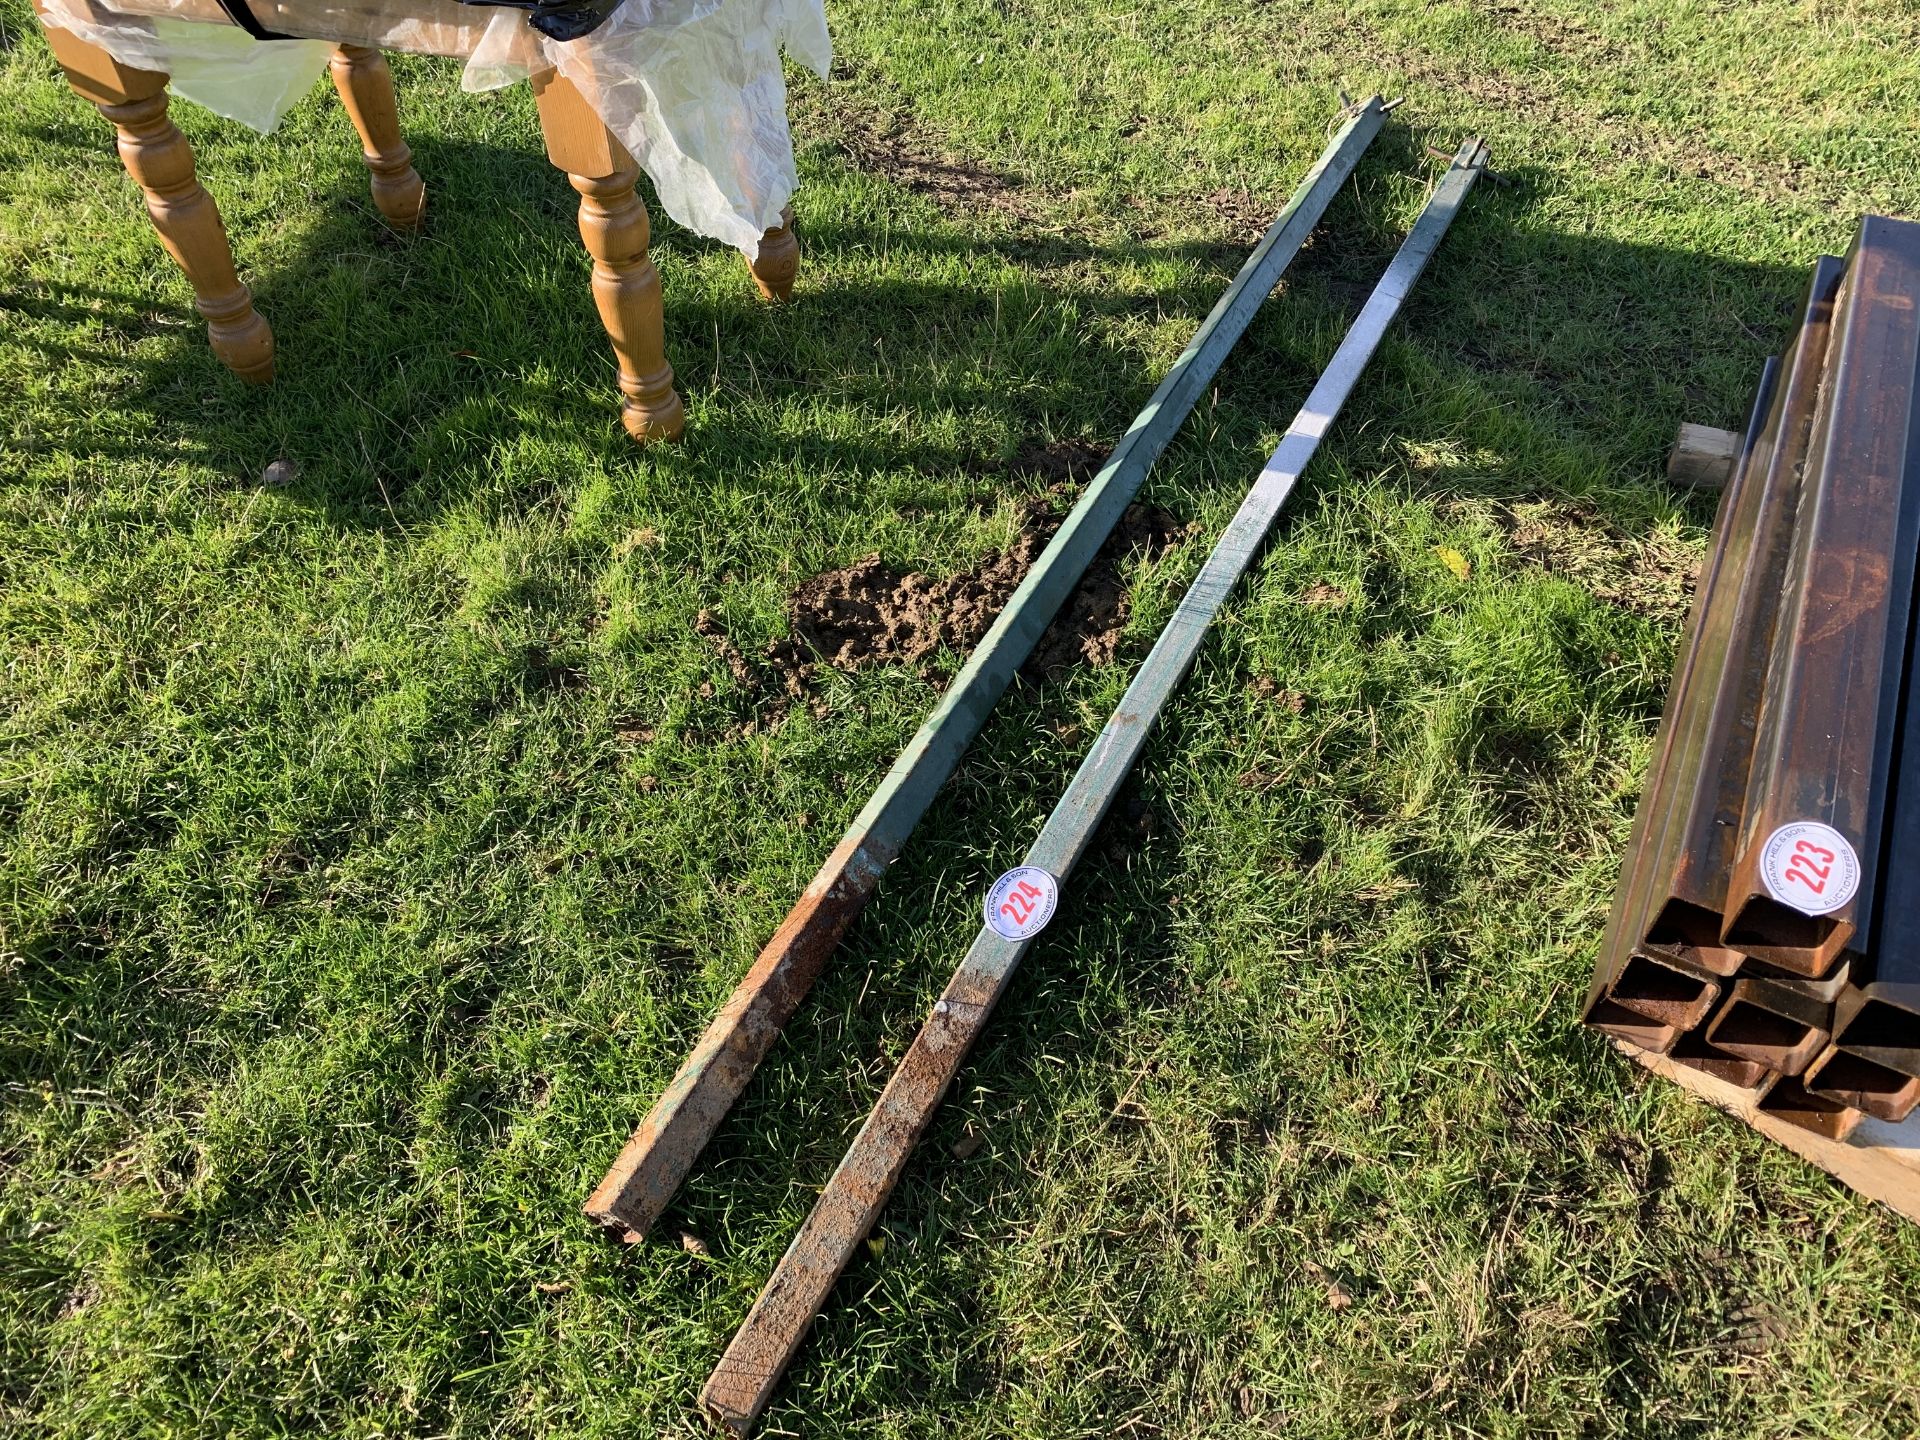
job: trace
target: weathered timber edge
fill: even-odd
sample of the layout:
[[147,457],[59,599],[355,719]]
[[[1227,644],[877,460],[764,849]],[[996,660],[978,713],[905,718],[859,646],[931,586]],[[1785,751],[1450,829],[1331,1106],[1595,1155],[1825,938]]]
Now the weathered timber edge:
[[1829,1140],[1758,1110],[1756,1094],[1616,1039],[1613,1046],[1643,1066],[1799,1155],[1865,1198],[1879,1202],[1909,1220],[1920,1224],[1920,1111],[1896,1126],[1866,1117],[1846,1141]]

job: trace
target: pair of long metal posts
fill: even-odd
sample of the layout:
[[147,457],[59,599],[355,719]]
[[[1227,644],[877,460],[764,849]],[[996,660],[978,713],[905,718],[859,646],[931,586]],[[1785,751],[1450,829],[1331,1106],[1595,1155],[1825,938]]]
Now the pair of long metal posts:
[[[914,1147],[1032,940],[1011,940],[983,927],[702,1392],[702,1403],[713,1420],[738,1436],[750,1430],[824,1300],[890,1195]],[[1087,850],[1113,798],[1143,749],[1150,726],[1191,665],[1213,618],[1253,558],[1412,286],[1437,248],[1487,159],[1486,145],[1478,139],[1467,140],[1168,624],[1023,862],[1064,882]]]
[[903,846],[1010,681],[1078,582],[1158,459],[1379,131],[1390,107],[1376,94],[1350,114],[1095,477],[949,688],[648,1113],[583,1208],[590,1218],[637,1239],[658,1218]]

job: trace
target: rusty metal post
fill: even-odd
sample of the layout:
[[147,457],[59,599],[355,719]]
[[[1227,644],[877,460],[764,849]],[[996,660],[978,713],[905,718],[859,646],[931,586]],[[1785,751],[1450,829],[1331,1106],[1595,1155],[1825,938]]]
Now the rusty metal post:
[[1824,257],[1816,263],[1797,334],[1788,354],[1763,436],[1752,453],[1751,493],[1718,543],[1734,550],[1724,566],[1734,577],[1711,610],[1701,638],[1703,681],[1688,709],[1670,794],[1670,818],[1658,855],[1641,945],[1647,954],[1693,961],[1722,976],[1738,969],[1742,954],[1721,944],[1732,844],[1745,810],[1754,741],[1781,593],[1780,574],[1793,545],[1801,472],[1827,352],[1833,302],[1846,267],[1838,258]]
[[1062,524],[968,661],[646,1116],[582,1208],[591,1219],[636,1239],[657,1219],[917,824],[1014,675],[1079,580],[1159,457],[1384,123],[1386,105],[1377,94],[1349,116]]
[[1763,1112],[1829,1139],[1844,1140],[1858,1125],[1863,1117],[1862,1112],[1849,1106],[1809,1093],[1798,1078],[1782,1078],[1761,1097],[1757,1108]]
[[1667,1052],[1668,1059],[1743,1089],[1758,1090],[1772,1081],[1775,1073],[1764,1064],[1732,1055],[1709,1044],[1699,1030],[1680,1035],[1672,1049]]
[[1653,1021],[1687,1031],[1696,1027],[1711,1013],[1722,991],[1719,978],[1701,974],[1661,957],[1633,952],[1614,976],[1606,994],[1613,1003]]
[[[1920,973],[1911,967],[1920,943],[1920,932],[1908,927],[1904,914],[1900,930],[1884,925],[1879,933],[1883,949],[1873,960],[1868,983],[1844,990],[1835,1005],[1834,1040],[1838,1048],[1900,1074],[1920,1076]],[[1888,905],[1887,913],[1912,912],[1918,897],[1910,892],[1920,884],[1920,870],[1889,870],[1906,878],[1903,884],[1887,888],[1905,891],[1898,905]]]
[[1585,1017],[1586,1024],[1616,1039],[1624,1041],[1643,1051],[1659,1054],[1671,1053],[1683,1034],[1676,1026],[1652,1020],[1616,1004],[1604,994],[1589,1004]]
[[[1857,1098],[1848,1100],[1880,1118],[1903,1117],[1912,1108],[1899,1081],[1920,1076],[1920,616],[1917,612],[1905,660],[1898,746],[1886,826],[1885,869],[1862,958],[1853,965],[1859,982],[1836,999],[1833,1054],[1823,1058],[1818,1079],[1835,1090],[1851,1090]],[[1915,376],[1914,412],[1909,418],[1906,463],[1910,483],[1920,487],[1920,373]],[[1865,1097],[1864,1091],[1875,1091],[1878,1108]]]
[[1808,1092],[1890,1123],[1902,1122],[1920,1103],[1920,1077],[1906,1074],[1841,1048],[1831,1047],[1806,1070],[1802,1080]]
[[[837,1278],[879,1214],[920,1137],[1032,940],[1006,938],[984,926],[704,1388],[701,1403],[715,1422],[737,1435],[750,1430]],[[1151,725],[1197,655],[1211,621],[1254,556],[1411,287],[1428,262],[1487,161],[1486,146],[1478,138],[1466,142],[1145,661],[1024,860],[1064,884],[1085,852],[1120,785],[1138,758]]]
[[[1719,577],[1727,549],[1717,541],[1711,548],[1696,582],[1694,598],[1677,654],[1675,668],[1622,865],[1622,872],[1603,935],[1583,1013],[1588,1022],[1633,1044],[1641,1042],[1620,1032],[1618,1016],[1613,1024],[1594,1019],[1594,1012],[1634,956],[1637,938],[1643,933],[1656,856],[1669,821],[1668,776],[1676,764],[1676,750],[1701,648],[1697,644],[1719,589]],[[1715,537],[1725,536],[1742,503],[1754,468],[1749,462],[1761,440],[1763,423],[1770,423],[1777,366],[1769,358],[1757,387],[1743,444],[1721,496],[1714,527]]]
[[1765,689],[1748,794],[1724,909],[1723,943],[1797,973],[1817,976],[1830,967],[1872,910],[1903,663],[1911,616],[1916,543],[1920,541],[1920,484],[1906,484],[1920,332],[1920,225],[1867,217],[1854,246],[1833,321],[1827,376],[1809,449],[1801,511]]

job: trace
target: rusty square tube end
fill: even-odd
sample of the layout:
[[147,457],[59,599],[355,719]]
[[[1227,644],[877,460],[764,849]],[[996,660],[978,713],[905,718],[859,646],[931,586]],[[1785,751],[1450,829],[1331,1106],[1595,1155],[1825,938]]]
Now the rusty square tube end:
[[1617,1005],[1647,1019],[1685,1031],[1690,1030],[1706,1019],[1719,997],[1720,985],[1712,980],[1679,970],[1657,959],[1638,953],[1631,955],[1614,980],[1608,996]]
[[1780,1081],[1761,1098],[1758,1111],[1829,1139],[1844,1140],[1863,1119],[1861,1111],[1809,1092],[1797,1078],[1788,1078]]
[[1747,981],[1734,985],[1724,1006],[1708,1025],[1703,1037],[1707,1044],[1726,1053],[1761,1064],[1785,1076],[1799,1075],[1828,1042],[1828,1031],[1782,1013],[1756,1000]]

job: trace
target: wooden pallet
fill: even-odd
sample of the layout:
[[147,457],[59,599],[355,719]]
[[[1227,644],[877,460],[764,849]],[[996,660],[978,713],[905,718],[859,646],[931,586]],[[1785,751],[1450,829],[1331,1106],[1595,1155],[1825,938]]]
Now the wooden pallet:
[[1888,1206],[1908,1219],[1920,1224],[1920,1110],[1897,1126],[1867,1117],[1845,1142],[1826,1139],[1757,1109],[1753,1093],[1617,1040],[1615,1046],[1648,1069],[1738,1119],[1822,1169],[1858,1193]]

